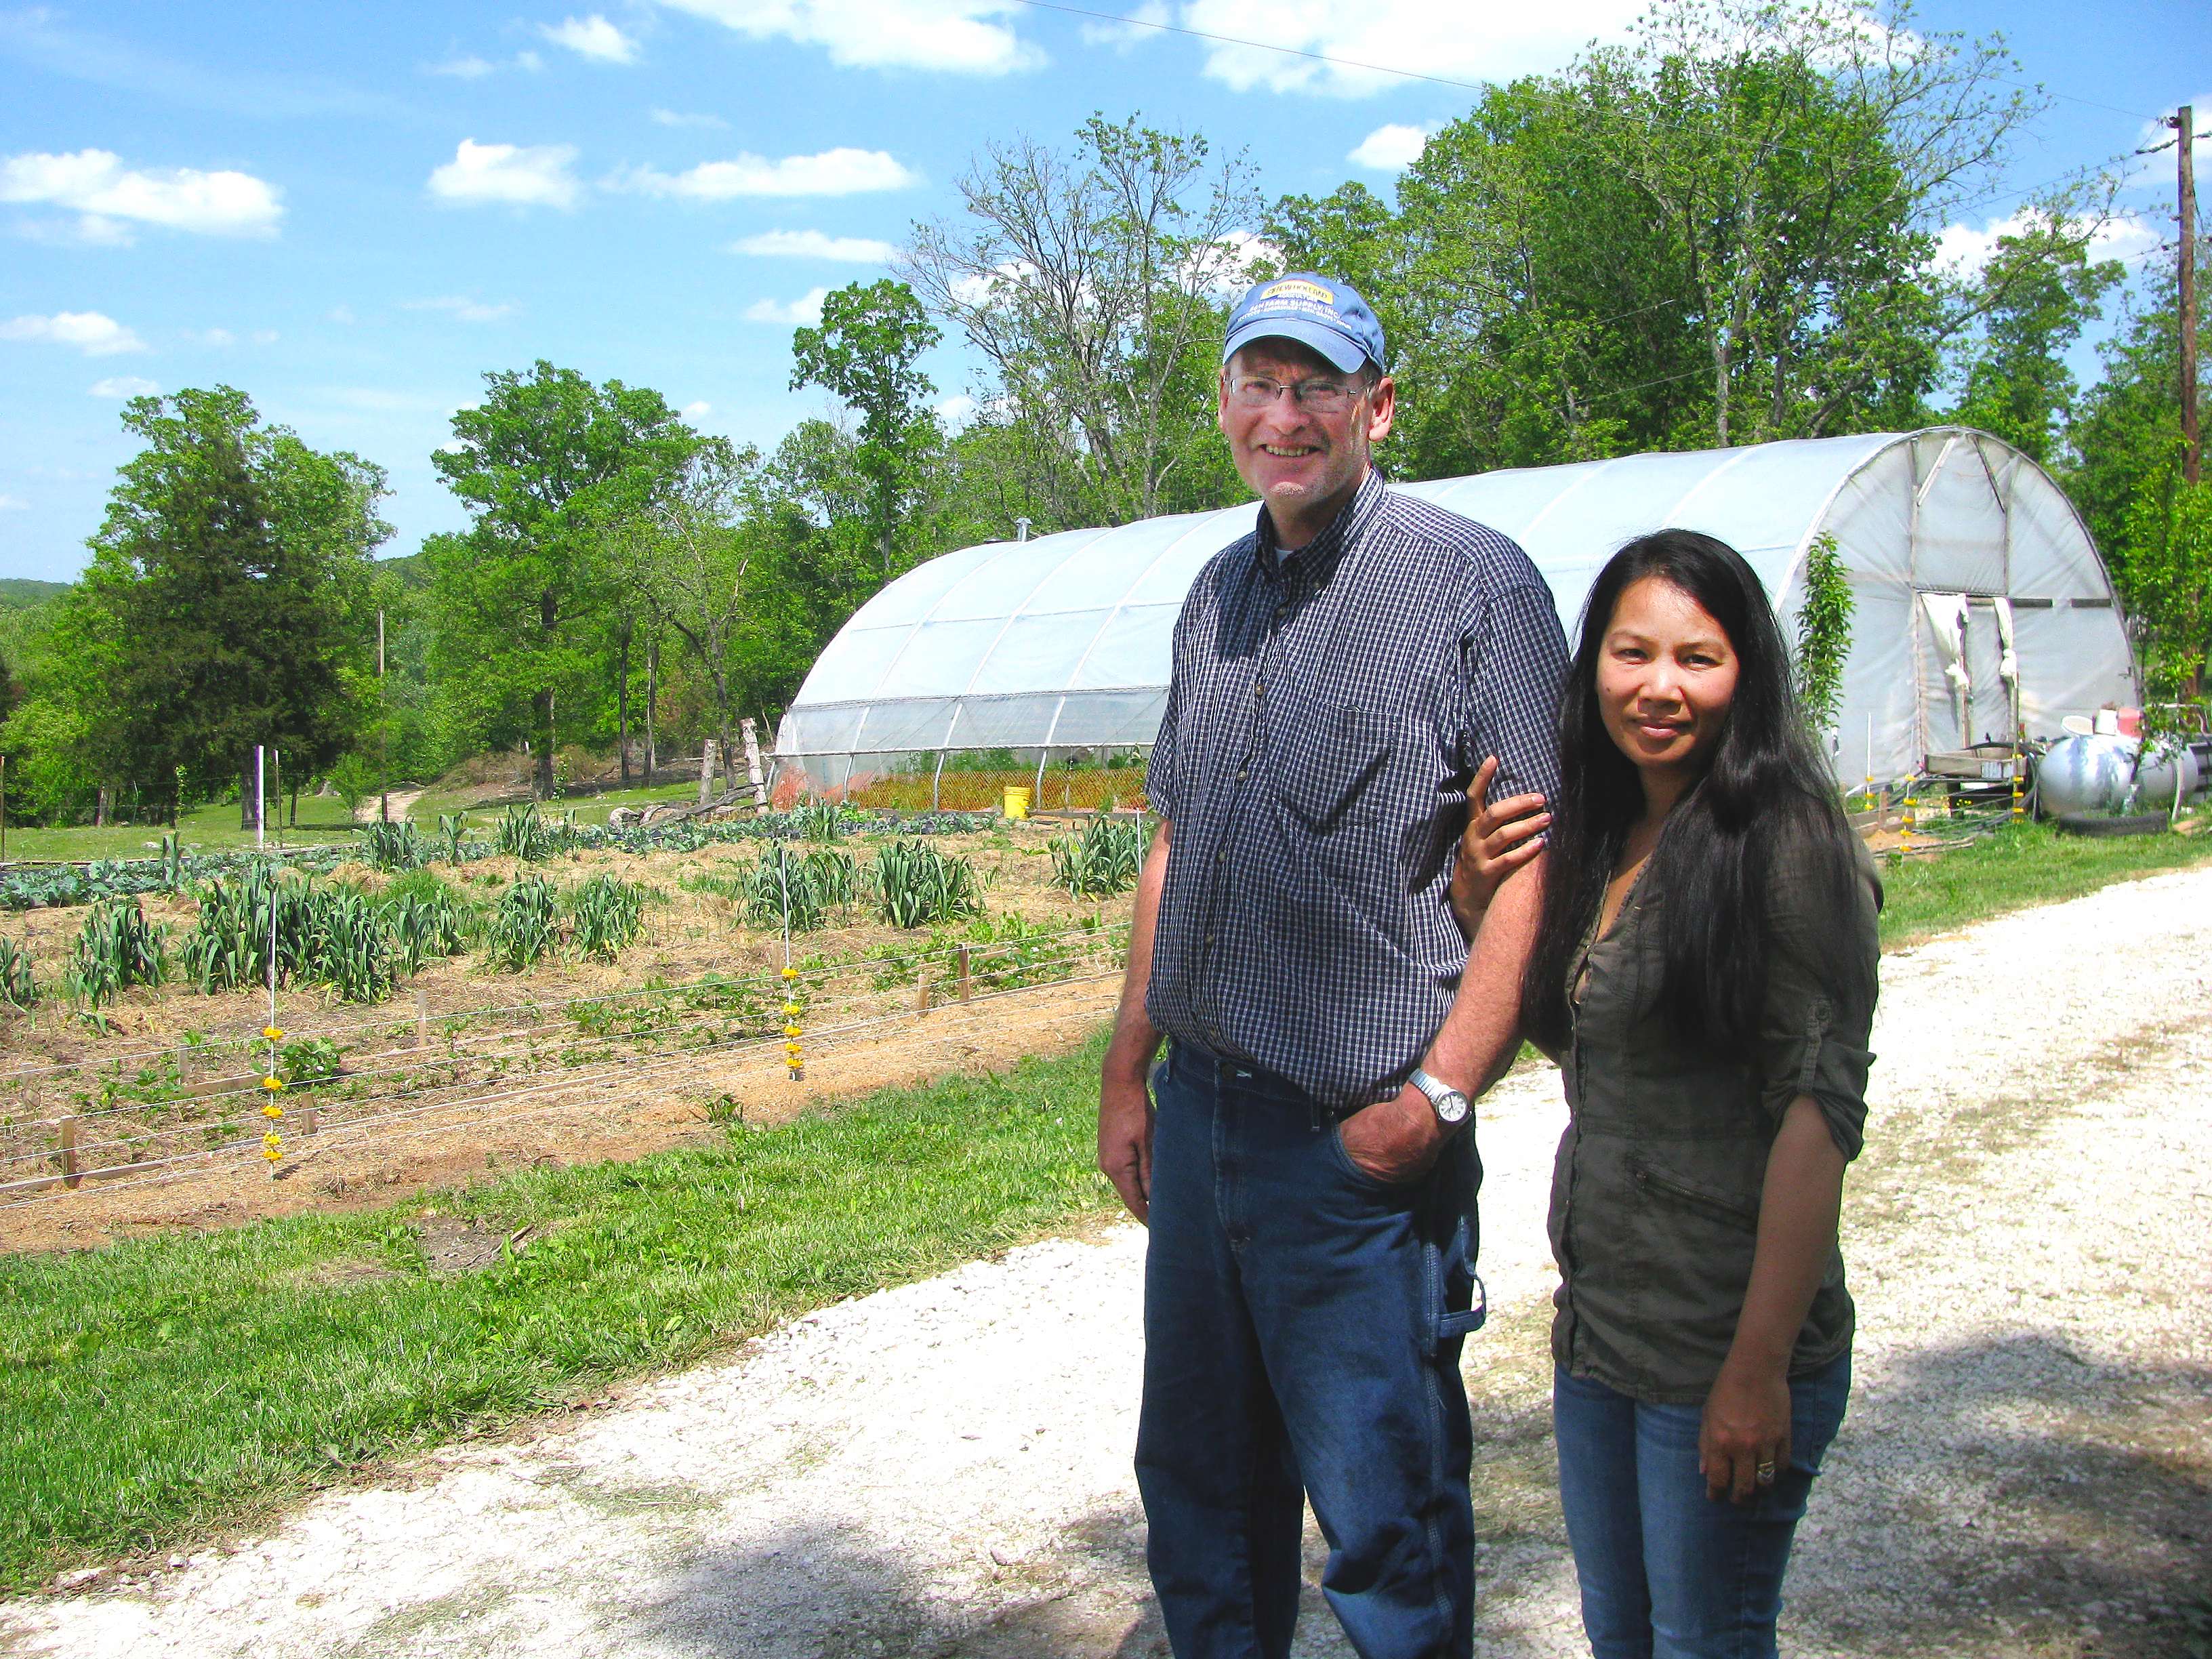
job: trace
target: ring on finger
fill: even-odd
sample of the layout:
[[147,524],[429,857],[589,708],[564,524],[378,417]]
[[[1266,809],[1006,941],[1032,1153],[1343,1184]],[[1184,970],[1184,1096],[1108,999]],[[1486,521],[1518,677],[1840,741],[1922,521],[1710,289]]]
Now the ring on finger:
[[1763,1486],[1771,1486],[1778,1477],[1776,1465],[1772,1460],[1763,1460],[1755,1466],[1754,1475],[1757,1484]]

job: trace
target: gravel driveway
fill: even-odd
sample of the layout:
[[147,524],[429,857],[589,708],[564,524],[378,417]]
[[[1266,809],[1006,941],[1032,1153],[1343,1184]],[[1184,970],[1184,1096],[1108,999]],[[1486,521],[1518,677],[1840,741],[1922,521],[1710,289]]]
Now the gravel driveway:
[[[1068,1659],[1165,1653],[1146,1599],[1130,1458],[1137,1391],[1141,1231],[1117,1226],[1093,1238],[1052,1241],[809,1316],[725,1363],[662,1380],[528,1443],[449,1449],[392,1487],[323,1496],[265,1539],[85,1594],[0,1607],[0,1650],[80,1656],[524,1655],[786,1659],[874,1655]],[[1844,1243],[1862,1307],[1856,1398],[1802,1536],[1787,1617],[1792,1652],[1822,1655],[2204,1655],[2212,1599],[2212,870],[2160,877],[1988,924],[1887,958],[1869,1148],[1847,1190]],[[1467,1350],[1477,1427],[1485,1655],[1583,1652],[1550,1469],[1544,1185],[1562,1113],[1549,1073],[1515,1078],[1483,1103],[1485,1267],[1494,1317]],[[1299,1653],[1349,1653],[1315,1591]]]

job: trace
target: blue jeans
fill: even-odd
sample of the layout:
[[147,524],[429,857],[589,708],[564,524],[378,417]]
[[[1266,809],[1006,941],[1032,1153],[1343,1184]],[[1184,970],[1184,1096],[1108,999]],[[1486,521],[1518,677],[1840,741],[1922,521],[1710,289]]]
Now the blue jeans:
[[1562,1501],[1580,1586],[1584,1626],[1595,1659],[1769,1659],[1777,1653],[1776,1626],[1791,1541],[1824,1455],[1844,1417],[1851,1379],[1848,1352],[1818,1370],[1790,1379],[1792,1404],[1790,1463],[1747,1505],[1710,1499],[1698,1464],[1702,1407],[1640,1402],[1605,1385],[1555,1369],[1554,1411]]
[[1157,1108],[1146,1287],[1146,1361],[1135,1467],[1149,1526],[1148,1564],[1177,1659],[1279,1659],[1288,1653],[1298,1606],[1304,1504],[1308,1495],[1330,1551],[1322,1589],[1364,1659],[1446,1659],[1472,1652],[1473,1569],[1469,1422],[1457,1364],[1462,1337],[1476,1327],[1474,1212],[1480,1168],[1469,1135],[1455,1137],[1430,1176],[1401,1187],[1376,1182],[1349,1161],[1332,1115],[1282,1079],[1238,1069],[1180,1044],[1152,1076]]

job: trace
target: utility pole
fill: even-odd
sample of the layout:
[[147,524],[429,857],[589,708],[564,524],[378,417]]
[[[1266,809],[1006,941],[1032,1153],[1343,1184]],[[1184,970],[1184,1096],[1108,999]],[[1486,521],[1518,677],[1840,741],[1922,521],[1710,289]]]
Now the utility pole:
[[2184,105],[2168,124],[2177,131],[2179,247],[2179,392],[2185,480],[2192,485],[2200,480],[2201,447],[2197,400],[2196,253],[2197,223],[2193,165],[2193,106]]
[[380,608],[378,613],[378,650],[380,766],[380,821],[389,823],[388,733],[385,706],[384,686],[386,670],[386,625],[384,611]]

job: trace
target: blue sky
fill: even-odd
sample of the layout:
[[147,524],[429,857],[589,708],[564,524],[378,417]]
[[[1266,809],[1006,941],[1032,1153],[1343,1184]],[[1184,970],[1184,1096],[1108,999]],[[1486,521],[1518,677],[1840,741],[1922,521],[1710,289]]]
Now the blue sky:
[[[462,520],[426,460],[487,369],[525,367],[536,357],[659,389],[705,428],[766,446],[824,402],[787,389],[791,325],[818,289],[873,277],[913,221],[952,212],[954,179],[981,145],[1024,132],[1058,144],[1093,111],[1201,131],[1220,149],[1248,150],[1267,194],[1326,191],[1351,177],[1385,190],[1420,135],[1464,110],[1472,94],[1455,87],[1091,19],[1018,0],[595,0],[579,5],[203,3],[0,8],[0,575],[67,580],[79,569],[114,468],[131,451],[115,416],[132,391],[231,382],[319,448],[350,448],[390,469],[395,553]],[[2147,122],[2194,94],[2201,127],[2212,125],[2212,6],[2149,0],[2002,6],[1954,0],[1916,13],[1921,30],[2004,31],[2028,79],[2064,95],[2018,145],[2006,191],[1976,209],[1954,240],[1965,247],[2040,182],[2143,143]],[[1591,38],[1617,38],[1638,8],[1630,0],[1370,0],[1363,7],[1286,0],[1085,0],[1094,9],[1468,82],[1559,67]],[[2172,215],[2171,155],[2156,158],[2131,201]],[[966,388],[969,365],[948,345],[928,365],[947,398]]]

